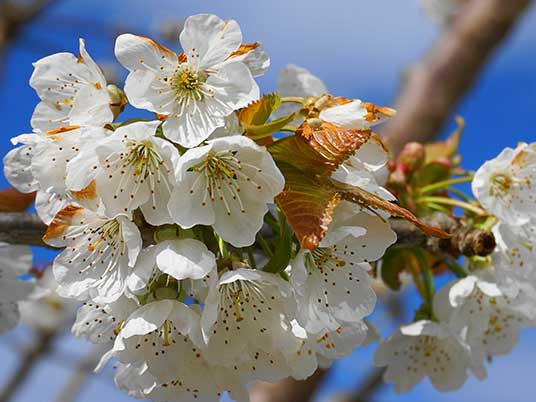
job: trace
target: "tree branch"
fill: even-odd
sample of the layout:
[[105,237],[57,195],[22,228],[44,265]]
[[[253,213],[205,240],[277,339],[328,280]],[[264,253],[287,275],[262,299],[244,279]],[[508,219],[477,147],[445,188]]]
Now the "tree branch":
[[[392,229],[396,232],[398,240],[394,247],[422,247],[435,254],[446,254],[456,257],[461,255],[470,256],[479,255],[484,256],[490,254],[495,247],[495,239],[492,232],[466,228],[461,221],[442,213],[437,213],[424,220],[425,224],[438,227],[454,236],[449,239],[436,239],[426,235],[409,222],[399,219],[390,219]],[[25,213],[0,213],[0,242],[46,247],[51,247],[42,242],[42,237],[48,227],[41,221],[37,215]],[[140,229],[145,244],[152,244],[155,227],[144,224]]]
[[16,39],[19,34],[22,27],[39,17],[55,0],[34,0],[33,2],[20,4],[6,0],[0,0],[0,81],[2,76],[3,61],[7,48],[8,43]]
[[450,29],[441,37],[431,53],[424,61],[410,70],[406,86],[398,100],[398,112],[395,118],[386,125],[384,134],[390,149],[396,155],[406,143],[413,141],[428,142],[438,134],[452,110],[477,79],[484,66],[499,44],[503,42],[531,2],[530,0],[471,0],[461,11]]
[[37,363],[50,352],[51,349],[56,336],[56,331],[49,332],[47,331],[39,333],[38,338],[33,349],[29,350],[23,357],[18,368],[9,380],[0,394],[0,402],[10,402],[20,388],[24,383]]

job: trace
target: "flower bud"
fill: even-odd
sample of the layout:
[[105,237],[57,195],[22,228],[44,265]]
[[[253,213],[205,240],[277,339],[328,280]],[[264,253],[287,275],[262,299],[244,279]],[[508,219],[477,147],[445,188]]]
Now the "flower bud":
[[110,107],[113,113],[115,120],[122,113],[125,107],[128,103],[128,100],[123,91],[115,85],[107,85],[107,89],[110,99]]
[[425,160],[425,149],[423,145],[419,143],[415,142],[411,142],[406,144],[398,157],[398,162],[406,166],[408,173],[412,173],[418,169],[422,166]]

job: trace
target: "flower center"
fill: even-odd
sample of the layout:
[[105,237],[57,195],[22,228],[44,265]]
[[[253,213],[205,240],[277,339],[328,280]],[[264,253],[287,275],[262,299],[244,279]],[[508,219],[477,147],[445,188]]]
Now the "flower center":
[[202,85],[206,82],[208,75],[204,72],[195,70],[186,63],[181,63],[175,70],[171,78],[170,83],[176,94],[177,98],[191,97],[192,96],[199,100],[203,99]]
[[325,248],[319,247],[314,250],[311,253],[312,260],[310,264],[311,268],[313,266],[320,270],[321,272],[325,269],[331,269],[345,266],[346,262],[333,254],[330,248]]
[[503,173],[499,173],[491,177],[490,182],[490,191],[491,195],[495,195],[506,194],[512,186],[513,182],[510,177]]
[[242,171],[242,165],[240,160],[236,157],[237,151],[226,150],[218,152],[211,151],[203,162],[190,168],[188,171],[200,173],[199,179],[195,182],[190,190],[190,194],[193,194],[198,186],[200,178],[204,178],[204,185],[205,197],[201,205],[206,207],[208,198],[212,202],[219,200],[223,202],[225,206],[228,216],[232,213],[229,202],[234,201],[238,202],[240,210],[244,214],[245,209],[240,196],[241,190],[239,180],[247,181],[256,186],[260,190],[262,187],[253,182],[250,177]]

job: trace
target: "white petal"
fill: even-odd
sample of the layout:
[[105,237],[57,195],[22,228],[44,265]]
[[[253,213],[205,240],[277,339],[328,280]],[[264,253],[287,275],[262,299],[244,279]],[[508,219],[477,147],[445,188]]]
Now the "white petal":
[[185,240],[167,241],[160,244],[161,250],[156,257],[156,263],[159,269],[164,273],[168,274],[178,280],[189,279],[200,279],[204,277],[215,268],[216,264],[215,257],[202,242],[192,239],[183,239]]
[[215,15],[205,14],[198,14],[187,18],[184,24],[184,28],[180,35],[180,43],[188,59],[188,63],[196,66],[200,69],[204,70],[222,62],[230,56],[232,52],[238,49],[242,41],[242,34],[239,26],[236,21],[232,20],[224,21]]

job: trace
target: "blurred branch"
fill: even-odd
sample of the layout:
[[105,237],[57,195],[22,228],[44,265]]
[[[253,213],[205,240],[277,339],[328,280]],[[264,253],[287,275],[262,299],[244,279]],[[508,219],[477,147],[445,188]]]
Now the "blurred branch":
[[328,371],[319,369],[310,377],[307,380],[299,381],[289,378],[275,384],[264,382],[258,382],[250,389],[250,398],[251,402],[305,402],[311,400],[318,387],[322,382]]
[[383,385],[383,377],[384,369],[373,368],[368,374],[360,386],[355,392],[350,395],[346,397],[342,398],[340,402],[366,402],[370,400],[370,399],[377,390],[377,389]]
[[452,110],[477,79],[479,74],[494,51],[505,39],[531,2],[530,0],[471,0],[461,11],[449,31],[445,32],[426,59],[410,70],[406,85],[398,100],[398,114],[385,128],[384,134],[393,153],[397,154],[405,144],[412,141],[427,142],[438,134]]
[[20,244],[37,246],[48,247],[41,239],[47,228],[37,215],[26,213],[0,213],[0,242],[4,242],[14,244]]
[[58,402],[74,402],[85,384],[93,373],[96,366],[109,345],[103,344],[96,344],[85,357],[81,358],[72,375],[69,379],[65,386],[60,392],[56,400]]
[[55,331],[50,332],[40,332],[34,348],[26,352],[22,358],[19,366],[9,380],[0,394],[0,402],[8,402],[12,399],[29,376],[36,364],[46,356],[51,351],[56,335]]
[[55,0],[35,0],[28,2],[14,2],[7,0],[0,0],[0,80],[2,75],[5,54],[7,49],[8,43],[16,39],[20,33],[22,27],[30,23],[41,15]]

